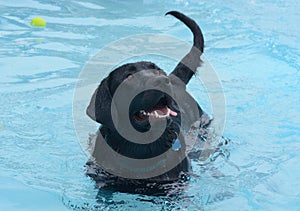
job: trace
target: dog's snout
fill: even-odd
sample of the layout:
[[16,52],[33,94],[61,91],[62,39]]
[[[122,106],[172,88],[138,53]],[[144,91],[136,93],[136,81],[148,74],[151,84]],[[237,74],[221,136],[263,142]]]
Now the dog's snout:
[[164,81],[166,84],[170,84],[170,80],[169,77],[165,76],[162,76]]
[[156,86],[162,86],[169,85],[171,81],[170,81],[169,77],[165,76],[158,76],[160,77],[156,77],[153,81],[153,85]]

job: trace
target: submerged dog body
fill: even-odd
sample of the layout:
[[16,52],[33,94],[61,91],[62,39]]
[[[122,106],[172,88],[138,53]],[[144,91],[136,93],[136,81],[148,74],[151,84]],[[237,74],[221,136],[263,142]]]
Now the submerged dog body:
[[[163,184],[184,179],[191,170],[189,157],[186,151],[187,146],[181,130],[188,130],[194,122],[199,121],[198,127],[204,128],[209,125],[210,121],[208,117],[202,110],[198,104],[194,108],[192,104],[193,98],[186,91],[186,85],[195,73],[201,61],[199,56],[203,53],[204,45],[204,41],[202,33],[198,25],[191,19],[179,12],[174,11],[166,13],[172,15],[180,20],[192,30],[194,37],[193,46],[189,53],[182,59],[169,76],[160,68],[152,62],[139,62],[126,64],[119,67],[113,71],[103,80],[96,90],[87,109],[87,114],[95,121],[102,124],[99,130],[91,160],[87,162],[87,175],[95,179],[100,186],[112,186],[117,190],[129,192],[137,192],[141,185],[147,185],[151,182],[158,184]],[[177,165],[170,169],[167,168],[158,175],[144,179],[127,179],[109,172],[97,163],[105,156],[100,153],[101,142],[107,143],[114,151],[123,156],[134,159],[149,159],[166,154],[166,158],[171,155],[166,153],[169,149],[175,151],[172,155],[171,159],[175,160]],[[155,140],[149,143],[144,143],[142,139],[137,143],[131,141],[131,138],[120,133],[119,128],[126,128],[130,125],[141,134],[147,134],[147,137]],[[122,103],[126,101],[129,96],[134,95],[134,93],[138,93],[132,100],[128,110],[122,108]],[[156,138],[157,133],[155,126],[160,124],[164,123],[165,127],[160,136]],[[115,100],[115,96],[122,83],[123,94]],[[173,98],[179,99],[183,103],[178,104]],[[144,90],[144,87],[157,87],[149,90]],[[135,185],[134,191],[128,184]],[[178,148],[174,148],[177,141]],[[129,124],[126,121],[129,117]]]

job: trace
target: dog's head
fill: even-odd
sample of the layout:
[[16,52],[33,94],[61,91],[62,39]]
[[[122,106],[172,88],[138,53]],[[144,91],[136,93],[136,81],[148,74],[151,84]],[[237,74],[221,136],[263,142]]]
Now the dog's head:
[[[179,108],[174,99],[168,93],[177,93],[178,98],[182,98],[181,101],[187,101],[192,97],[186,94],[185,90],[185,86],[194,74],[197,68],[200,64],[200,56],[203,52],[204,44],[203,36],[199,27],[193,20],[179,12],[173,11],[166,13],[173,15],[190,28],[194,36],[194,41],[193,46],[189,53],[182,59],[169,76],[156,65],[150,62],[141,62],[126,64],[117,68],[108,75],[101,83],[95,92],[87,109],[87,113],[92,119],[113,130],[117,129],[114,124],[120,120],[128,118],[135,129],[141,132],[149,131],[150,127],[150,121],[153,122],[163,119],[175,119],[180,125],[180,120],[181,112],[189,110],[189,104],[185,109]],[[122,107],[122,102],[127,100],[128,96],[132,96],[133,93],[137,93],[130,103],[129,109],[124,111]],[[116,98],[114,97],[120,85],[125,91]],[[190,115],[190,119],[194,119],[195,113],[191,112],[185,112]],[[144,90],[144,87],[153,87],[153,89]],[[180,83],[173,79],[180,79]],[[114,118],[115,122],[111,119],[114,114]],[[115,105],[115,100],[118,101]]]
[[[115,129],[112,119],[112,103],[119,102],[115,104],[114,114],[119,119],[126,118],[129,114],[129,119],[134,128],[140,132],[144,132],[150,129],[150,121],[155,122],[161,119],[172,118],[178,118],[180,113],[176,104],[172,97],[159,89],[167,90],[169,94],[175,89],[180,88],[173,81],[171,77],[166,74],[163,70],[153,63],[149,62],[138,62],[136,63],[130,63],[119,67],[110,73],[101,83],[95,92],[87,109],[87,113],[92,119],[113,130]],[[133,94],[136,95],[131,102],[128,111],[124,111],[122,107],[122,100]],[[113,98],[118,88],[122,89],[122,93],[118,99]],[[144,90],[146,87],[154,87],[157,89]],[[122,84],[122,88],[118,87]]]

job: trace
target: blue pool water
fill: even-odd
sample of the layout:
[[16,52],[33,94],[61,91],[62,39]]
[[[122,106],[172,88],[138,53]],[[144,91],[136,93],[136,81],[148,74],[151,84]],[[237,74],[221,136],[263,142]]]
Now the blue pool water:
[[[89,0],[85,1],[27,0],[0,1],[0,130],[0,210],[300,210],[300,94],[300,56],[299,1],[293,0],[210,1],[186,0],[167,1],[151,0],[118,1],[114,0],[103,1]],[[205,54],[221,80],[226,100],[226,125],[224,135],[232,140],[226,149],[231,153],[228,159],[220,157],[205,167],[193,163],[195,174],[199,176],[192,179],[187,189],[180,198],[175,199],[116,193],[108,204],[100,202],[93,182],[84,175],[84,165],[87,159],[77,140],[72,113],[72,100],[78,77],[85,64],[98,50],[112,42],[131,35],[149,33],[166,34],[190,42],[192,37],[187,28],[173,18],[162,16],[168,10],[179,10],[194,18],[202,28],[206,42]],[[193,93],[205,110],[210,111],[209,103],[202,91],[195,89]],[[38,16],[43,17],[47,22],[46,28],[35,28],[30,26],[31,19]],[[166,70],[176,64],[160,60],[154,61]],[[94,128],[85,134],[93,133]]]

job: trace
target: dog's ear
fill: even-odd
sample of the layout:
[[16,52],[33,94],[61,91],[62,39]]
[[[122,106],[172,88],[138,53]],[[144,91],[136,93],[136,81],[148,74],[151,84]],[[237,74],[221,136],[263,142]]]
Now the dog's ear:
[[105,78],[98,87],[95,91],[89,104],[86,111],[87,115],[92,119],[97,122],[105,125],[111,122],[111,107],[112,97],[109,89],[108,82],[108,78]]
[[98,87],[93,94],[90,102],[86,110],[86,114],[93,120],[96,121],[95,109],[96,95],[98,91]]

